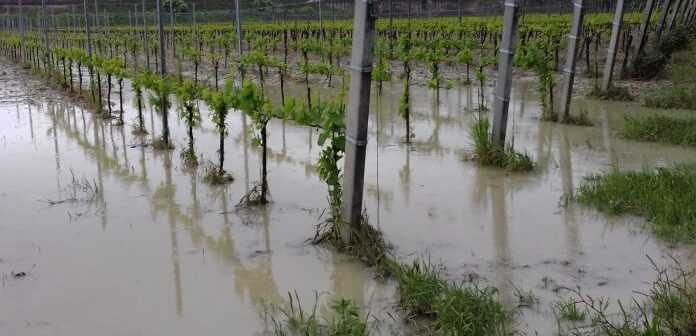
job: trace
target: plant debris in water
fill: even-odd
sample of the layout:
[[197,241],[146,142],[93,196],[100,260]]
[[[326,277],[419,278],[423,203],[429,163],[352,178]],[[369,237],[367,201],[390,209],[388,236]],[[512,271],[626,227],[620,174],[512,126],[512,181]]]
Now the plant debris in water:
[[234,181],[234,179],[232,175],[213,163],[208,163],[204,168],[204,173],[203,178],[205,182],[214,185],[220,185],[230,183]]

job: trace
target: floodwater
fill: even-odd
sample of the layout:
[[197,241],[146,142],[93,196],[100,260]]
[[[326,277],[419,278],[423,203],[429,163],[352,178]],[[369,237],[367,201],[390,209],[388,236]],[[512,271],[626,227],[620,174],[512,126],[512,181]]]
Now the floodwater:
[[[176,151],[156,152],[139,145],[160,135],[160,118],[147,109],[146,126],[151,133],[143,138],[130,134],[136,114],[130,92],[126,92],[126,126],[119,127],[90,113],[9,63],[0,61],[0,292],[0,335],[259,335],[272,333],[274,327],[264,320],[261,301],[287,305],[289,292],[298,294],[305,308],[311,307],[318,292],[320,312],[329,319],[329,299],[340,296],[351,298],[372,315],[375,335],[408,334],[398,310],[394,284],[380,280],[357,261],[307,243],[327,202],[326,188],[315,172],[317,131],[274,120],[269,127],[269,183],[273,201],[268,207],[237,213],[234,206],[260,177],[260,151],[251,145],[250,124],[237,112],[229,113],[225,167],[236,179],[229,186],[213,187],[203,183],[200,173],[183,169],[179,154],[186,142],[185,125],[171,112],[170,123]],[[619,140],[613,133],[624,115],[644,111],[635,103],[576,102],[590,112],[595,127],[567,126],[538,121],[539,109],[533,81],[515,82],[508,132],[517,148],[528,151],[540,165],[534,173],[519,174],[479,167],[466,159],[471,142],[467,132],[477,104],[476,86],[435,91],[420,87],[413,87],[413,144],[404,144],[404,122],[397,113],[401,82],[385,83],[381,96],[373,95],[366,173],[365,205],[372,224],[381,228],[401,259],[427,258],[442,266],[448,279],[498,286],[502,300],[509,308],[516,306],[515,289],[530,290],[540,299],[534,307],[521,309],[514,322],[520,331],[548,335],[556,331],[551,307],[555,300],[571,295],[561,288],[579,286],[585,293],[625,300],[648,288],[654,274],[648,255],[661,266],[669,264],[668,252],[693,270],[696,248],[667,244],[654,238],[640,218],[611,217],[575,205],[563,206],[562,196],[576,188],[585,175],[618,167],[634,169],[677,162],[696,162],[696,150]],[[217,134],[202,103],[203,126],[194,132],[200,161],[217,159]],[[86,190],[74,190],[73,178],[90,182]],[[302,98],[303,85],[291,84],[288,89]],[[59,203],[74,196],[77,201]]]

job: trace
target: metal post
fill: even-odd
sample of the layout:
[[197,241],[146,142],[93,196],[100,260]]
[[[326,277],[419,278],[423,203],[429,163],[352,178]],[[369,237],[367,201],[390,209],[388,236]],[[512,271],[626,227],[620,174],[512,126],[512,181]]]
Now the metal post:
[[18,0],[18,6],[19,20],[20,40],[23,41],[24,41],[24,20],[22,10],[22,0]]
[[173,57],[176,58],[176,54],[175,35],[174,12],[173,9],[173,0],[168,0],[169,6],[170,21],[171,33],[170,31],[171,37],[172,49]]
[[138,20],[137,22],[138,16],[138,7],[137,2],[135,5],[134,3],[133,20],[133,26],[136,27],[138,26]]
[[574,0],[574,14],[570,32],[568,36],[568,46],[565,66],[563,70],[564,74],[561,103],[562,105],[562,111],[565,121],[568,117],[570,112],[570,105],[572,97],[573,88],[576,65],[577,57],[577,50],[579,39],[583,25],[584,13],[583,0]]
[[672,1],[673,0],[664,0],[657,26],[655,34],[655,40],[659,40],[663,31],[666,20]]
[[97,0],[94,0],[94,19],[95,31],[97,34],[99,29],[98,10],[98,5]]
[[319,27],[320,37],[321,41],[324,41],[323,19],[322,14],[322,0],[317,0],[318,4],[318,9],[319,23]]
[[72,6],[72,27],[74,31],[77,31],[77,23],[76,8],[74,4]]
[[351,72],[346,122],[344,172],[343,184],[344,188],[342,203],[342,219],[345,224],[341,226],[341,236],[344,242],[350,242],[352,229],[360,225],[363,199],[364,176],[371,87],[371,81],[376,15],[374,1],[354,0],[354,15],[352,55],[350,68]]
[[635,57],[642,53],[647,35],[648,30],[650,21],[652,14],[655,2],[654,0],[647,0],[647,2],[643,14],[643,19],[640,27],[638,39],[635,49],[634,56]]
[[238,54],[240,58],[240,71],[242,68],[241,57],[243,54],[243,48],[242,50],[243,45],[242,40],[243,38],[241,26],[241,20],[240,5],[239,0],[235,0],[236,22],[237,42]]
[[[162,4],[161,0],[157,0],[157,16],[158,24],[159,46],[160,66],[159,73],[162,78],[166,77],[165,50],[165,46],[163,32]],[[163,93],[161,110],[162,114],[162,118],[163,132],[162,139],[168,147],[170,142],[169,141],[169,135],[168,118],[166,98]]]
[[89,19],[88,14],[87,0],[83,0],[83,4],[85,23],[85,27],[87,38],[87,43],[88,53],[91,59],[93,53],[92,48],[91,36]]
[[612,81],[617,48],[618,48],[618,41],[624,14],[624,0],[617,0],[612,32],[609,46],[607,50],[607,57],[603,76],[602,89],[605,91],[609,90]]
[[149,31],[147,27],[146,12],[145,0],[142,0],[142,10],[144,41],[144,49],[146,57],[146,62],[149,73],[150,68],[149,43]]
[[497,146],[501,148],[505,146],[506,131],[511,87],[512,85],[512,72],[514,55],[516,44],[516,35],[518,23],[518,9],[520,0],[506,0],[504,6],[504,19],[502,43],[499,52],[499,58],[498,79],[494,95],[492,134],[492,142]]
[[680,9],[682,1],[681,0],[677,0],[677,1],[672,11],[672,15],[670,16],[669,23],[667,24],[666,31],[670,31],[674,28],[675,20]]
[[42,25],[44,36],[44,40],[46,51],[48,53],[49,45],[48,30],[46,18],[45,7],[45,0],[41,0],[41,7]]

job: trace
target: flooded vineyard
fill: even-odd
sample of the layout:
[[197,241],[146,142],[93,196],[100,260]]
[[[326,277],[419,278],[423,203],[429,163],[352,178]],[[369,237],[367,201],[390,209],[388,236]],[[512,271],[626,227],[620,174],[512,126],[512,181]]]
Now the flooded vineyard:
[[339,0],[293,3],[283,0],[246,2],[197,4],[181,0],[92,4],[78,2],[7,4],[0,2],[0,79],[0,335],[275,335],[279,336],[456,335],[696,335],[696,116],[696,2],[680,0],[572,3],[507,0],[497,4],[440,0],[375,2]]

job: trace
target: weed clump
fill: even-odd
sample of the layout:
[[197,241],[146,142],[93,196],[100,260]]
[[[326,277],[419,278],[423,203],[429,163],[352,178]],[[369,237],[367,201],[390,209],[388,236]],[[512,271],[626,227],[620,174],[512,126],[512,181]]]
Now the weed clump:
[[588,94],[589,97],[601,100],[622,101],[632,101],[635,99],[626,87],[611,85],[608,90],[602,90],[599,86],[595,86]]
[[505,148],[500,148],[494,145],[491,139],[490,123],[487,117],[482,115],[475,119],[470,128],[470,133],[474,143],[474,148],[473,159],[483,166],[491,166],[500,167],[510,171],[519,172],[526,172],[534,169],[534,162],[528,154],[516,151],[511,144],[506,145]]
[[563,123],[572,125],[583,126],[593,126],[594,124],[590,118],[587,110],[583,109],[576,114],[569,114],[564,118]]
[[[387,262],[387,254],[390,247],[385,240],[382,232],[371,225],[367,216],[364,212],[359,227],[352,227],[348,228],[349,225],[341,222],[341,218],[332,217],[319,224],[312,240],[313,244],[328,244],[340,251],[355,257],[368,266],[373,267],[377,267],[378,271],[384,270],[384,263]],[[343,234],[348,234],[350,238],[347,243],[343,238]],[[349,232],[342,232],[343,227]]]
[[387,265],[396,280],[401,297],[401,304],[411,318],[422,317],[433,319],[437,329],[445,335],[485,335],[498,334],[507,326],[508,314],[497,299],[497,290],[492,287],[479,288],[475,286],[463,286],[455,283],[442,280],[439,276],[439,270],[431,264],[417,261],[409,265],[403,265],[392,261]]
[[696,85],[675,85],[673,86],[663,87],[650,94],[645,97],[644,103],[645,107],[671,109],[696,109]]
[[686,146],[696,146],[696,118],[677,118],[654,113],[637,117],[626,116],[624,119],[623,128],[620,134],[624,138],[644,141]]
[[237,211],[243,208],[248,207],[262,205],[266,204],[270,201],[262,196],[262,185],[260,182],[256,182],[246,195],[244,195],[237,204],[236,207]]
[[367,318],[362,319],[360,310],[355,303],[351,299],[339,298],[332,301],[331,308],[334,316],[331,320],[327,320],[320,317],[317,312],[318,306],[319,294],[315,295],[315,302],[311,310],[304,310],[297,294],[295,291],[294,295],[288,292],[289,304],[285,309],[271,304],[262,303],[264,317],[273,324],[275,335],[313,335],[317,336],[321,335],[332,336],[365,336],[369,334]]
[[160,151],[166,150],[170,150],[174,148],[170,143],[161,137],[156,139],[152,142],[152,145],[153,149]]
[[554,303],[553,311],[556,316],[557,320],[576,321],[580,321],[584,320],[586,316],[586,312],[579,306],[577,301],[573,299],[566,300],[560,300]]
[[676,241],[696,242],[696,210],[693,205],[696,204],[696,166],[683,165],[670,168],[647,169],[642,171],[623,171],[615,170],[607,174],[591,175],[585,178],[578,191],[571,199],[585,205],[591,205],[603,212],[614,215],[627,214],[642,216],[652,223],[653,232],[660,238]]
[[216,165],[212,163],[208,163],[204,168],[204,173],[203,178],[206,183],[213,185],[220,185],[230,183],[234,180],[233,176],[225,171],[225,170]]
[[189,168],[194,168],[198,166],[199,164],[196,152],[190,149],[185,149],[181,152],[180,157],[184,165],[185,166]]

